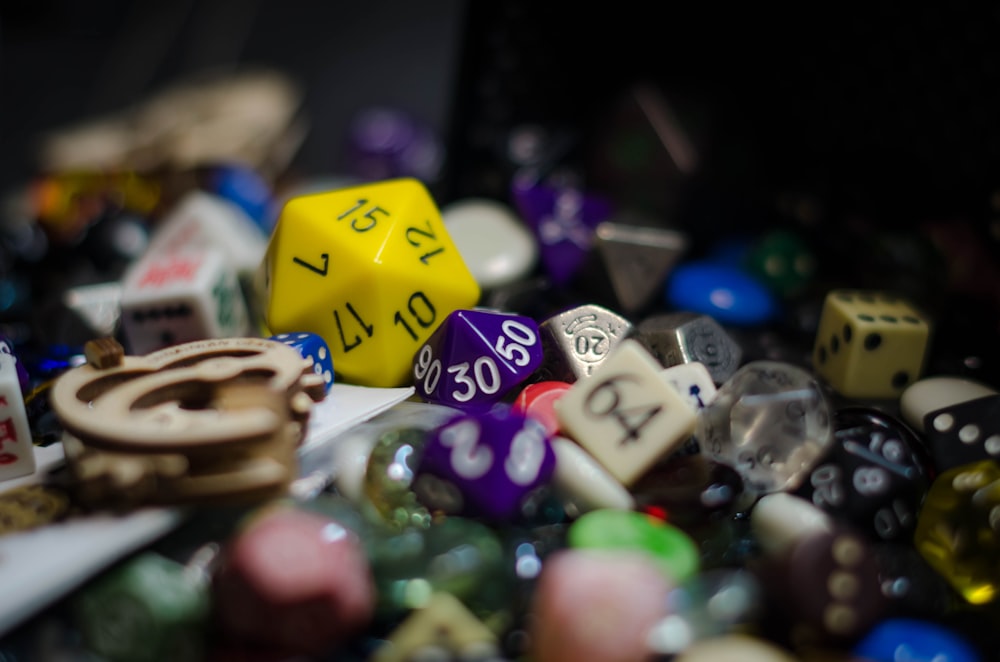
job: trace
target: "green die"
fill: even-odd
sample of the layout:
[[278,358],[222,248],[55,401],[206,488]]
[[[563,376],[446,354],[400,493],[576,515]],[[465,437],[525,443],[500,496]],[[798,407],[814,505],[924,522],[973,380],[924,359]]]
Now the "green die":
[[765,283],[774,292],[782,297],[790,297],[800,292],[812,281],[816,271],[817,261],[808,245],[799,237],[792,233],[780,229],[768,233],[757,239],[748,251],[744,260],[746,268]]
[[184,566],[152,552],[139,555],[114,568],[81,591],[74,603],[77,623],[90,650],[110,661],[149,662],[172,660],[195,660],[204,657],[205,634],[210,608],[207,582],[201,577],[190,574]]

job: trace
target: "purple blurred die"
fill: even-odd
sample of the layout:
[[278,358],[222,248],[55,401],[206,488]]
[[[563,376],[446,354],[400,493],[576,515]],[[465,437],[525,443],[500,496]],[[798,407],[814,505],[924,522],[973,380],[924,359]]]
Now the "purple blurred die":
[[14,343],[4,335],[0,333],[0,353],[11,355],[14,359],[19,386],[23,394],[28,391],[30,384],[30,377],[22,361],[20,361],[14,352]]
[[556,186],[515,178],[512,187],[512,196],[519,212],[538,238],[542,265],[557,286],[567,285],[577,276],[591,250],[597,226],[611,215],[613,207],[609,200],[599,195],[588,193],[573,185],[562,185]]
[[501,404],[486,412],[465,414],[457,417],[432,432],[424,451],[415,480],[417,485],[430,476],[454,487],[461,494],[464,515],[484,517],[494,521],[510,521],[516,519],[523,503],[530,493],[550,480],[554,471],[556,459],[548,433],[542,424],[513,410],[509,406]]
[[487,409],[526,379],[540,366],[543,356],[538,324],[530,317],[482,309],[461,309],[451,312],[415,355],[413,366],[414,384],[418,395],[426,401],[469,411]]
[[440,137],[429,125],[421,121],[413,114],[398,108],[383,106],[376,106],[361,109],[354,117],[349,127],[347,156],[349,169],[355,175],[369,181],[403,177],[414,177],[426,182],[438,179],[444,156],[444,152]]
[[268,339],[277,341],[295,348],[304,358],[311,358],[313,362],[312,366],[315,373],[323,377],[327,393],[334,382],[334,371],[331,353],[325,340],[320,336],[314,333],[304,332],[296,332],[294,333],[284,333],[272,336]]

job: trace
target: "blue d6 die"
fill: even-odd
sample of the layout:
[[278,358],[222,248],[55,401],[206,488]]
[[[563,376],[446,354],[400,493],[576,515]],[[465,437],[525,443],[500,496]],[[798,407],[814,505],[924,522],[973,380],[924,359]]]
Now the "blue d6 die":
[[297,332],[295,333],[284,333],[271,336],[270,340],[277,341],[295,348],[303,357],[312,359],[313,371],[324,378],[327,393],[334,382],[334,370],[332,360],[332,356],[327,344],[319,334],[305,332]]

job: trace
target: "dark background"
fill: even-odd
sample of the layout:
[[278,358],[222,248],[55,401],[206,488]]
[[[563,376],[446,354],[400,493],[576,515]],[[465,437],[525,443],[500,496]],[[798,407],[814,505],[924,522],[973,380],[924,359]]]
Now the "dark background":
[[361,107],[381,102],[405,107],[440,131],[450,146],[445,196],[475,193],[484,185],[469,173],[482,165],[484,136],[518,121],[558,121],[592,129],[617,91],[638,79],[656,80],[702,134],[707,174],[753,195],[786,188],[809,189],[838,206],[869,211],[887,223],[906,224],[916,216],[988,215],[1000,154],[1000,84],[999,9],[990,3],[949,3],[949,8],[913,8],[894,3],[770,10],[751,5],[723,9],[704,3],[643,3],[625,0],[588,9],[578,3],[466,2],[459,0],[332,2],[297,0],[179,0],[174,2],[35,0],[4,0],[0,6],[0,176],[7,187],[31,171],[31,151],[38,132],[135,103],[170,80],[205,69],[260,64],[278,67],[302,83],[311,130],[295,162],[299,168],[325,174],[342,168],[340,146],[350,117]]

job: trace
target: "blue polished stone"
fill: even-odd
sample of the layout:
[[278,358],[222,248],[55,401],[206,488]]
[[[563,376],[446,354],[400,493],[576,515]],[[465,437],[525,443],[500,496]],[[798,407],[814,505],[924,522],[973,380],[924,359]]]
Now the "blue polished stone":
[[955,633],[940,625],[919,619],[899,618],[892,618],[883,621],[870,630],[864,638],[856,644],[852,652],[856,656],[876,662],[895,662],[899,660],[910,662],[980,662],[981,658],[967,642]]
[[764,324],[773,319],[778,311],[778,303],[774,296],[765,285],[737,267],[710,261],[697,261],[679,265],[672,273],[665,287],[665,303],[673,309],[708,314],[721,324],[737,326],[752,326]]

